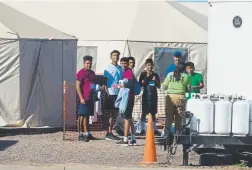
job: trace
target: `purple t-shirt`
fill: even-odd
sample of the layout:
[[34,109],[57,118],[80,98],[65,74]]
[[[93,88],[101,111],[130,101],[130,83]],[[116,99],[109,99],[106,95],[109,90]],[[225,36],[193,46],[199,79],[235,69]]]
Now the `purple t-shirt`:
[[[131,69],[127,69],[125,70],[124,70],[123,74],[122,79],[126,79],[125,78],[129,80],[129,81],[133,81],[134,80],[134,76],[132,70]],[[131,89],[130,87],[129,101],[130,99],[131,101],[134,100],[134,84]]]
[[91,84],[95,84],[95,77],[96,79],[94,71],[90,70],[82,69],[77,73],[76,78],[76,79],[80,81],[82,86],[82,94],[85,100],[89,100],[90,98],[90,93],[92,89],[91,88]]

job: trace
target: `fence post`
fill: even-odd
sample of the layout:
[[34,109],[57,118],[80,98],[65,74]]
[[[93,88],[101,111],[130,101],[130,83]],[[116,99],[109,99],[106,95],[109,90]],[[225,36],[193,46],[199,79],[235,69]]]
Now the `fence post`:
[[65,132],[66,128],[65,130],[66,126],[66,95],[67,85],[65,79],[63,82],[63,140],[65,140],[65,136],[66,130]]

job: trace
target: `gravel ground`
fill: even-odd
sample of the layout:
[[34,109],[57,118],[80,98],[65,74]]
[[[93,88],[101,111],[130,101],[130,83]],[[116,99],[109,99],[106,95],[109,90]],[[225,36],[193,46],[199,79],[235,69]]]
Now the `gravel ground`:
[[[85,143],[78,141],[62,141],[62,133],[56,133],[54,134],[32,135],[22,135],[3,137],[0,138],[0,164],[17,164],[21,165],[26,164],[59,164],[76,163],[89,164],[110,166],[131,167],[136,167],[140,166],[143,167],[143,165],[139,165],[138,162],[141,162],[143,157],[144,143],[143,139],[137,141],[140,146],[124,147],[115,145],[115,142],[102,140],[92,141]],[[161,146],[157,146],[157,158],[159,163],[154,166],[167,166],[166,161],[166,154]],[[182,157],[181,146],[179,146],[176,155],[171,159],[172,166],[180,166],[182,163]],[[198,165],[198,155],[190,152],[190,162],[194,165]]]

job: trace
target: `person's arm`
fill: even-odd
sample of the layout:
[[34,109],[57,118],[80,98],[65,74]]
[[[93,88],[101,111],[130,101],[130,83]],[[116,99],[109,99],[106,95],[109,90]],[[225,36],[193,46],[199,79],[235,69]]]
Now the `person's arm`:
[[161,84],[160,79],[157,73],[156,75],[155,73],[154,78],[155,76],[155,80],[153,80],[155,83],[157,88],[160,88]]
[[142,72],[139,78],[139,83],[141,87],[143,87],[145,83],[144,76],[144,72]]
[[165,91],[168,87],[169,85],[169,83],[170,75],[168,74],[165,79],[163,83],[163,87]]
[[76,87],[77,93],[80,99],[80,101],[83,105],[85,102],[84,98],[81,92],[81,81],[77,80],[76,81]]
[[[104,73],[104,77],[107,77],[107,83],[108,83],[109,74],[107,70],[105,68]],[[107,84],[106,85],[102,85],[102,89],[105,90],[107,89]]]
[[81,90],[82,87],[81,86],[82,84],[81,83],[83,78],[81,72],[78,72],[76,76],[76,90],[79,97],[81,103],[84,104],[85,104],[85,101],[82,93]]
[[198,89],[200,89],[204,88],[203,78],[201,74],[199,74],[199,82]]

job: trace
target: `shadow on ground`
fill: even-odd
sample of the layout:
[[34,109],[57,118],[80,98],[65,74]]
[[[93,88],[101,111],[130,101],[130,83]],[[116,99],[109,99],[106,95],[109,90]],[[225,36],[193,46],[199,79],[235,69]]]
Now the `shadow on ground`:
[[16,144],[18,141],[16,140],[0,140],[0,151],[3,151],[9,147],[11,147],[11,146]]

